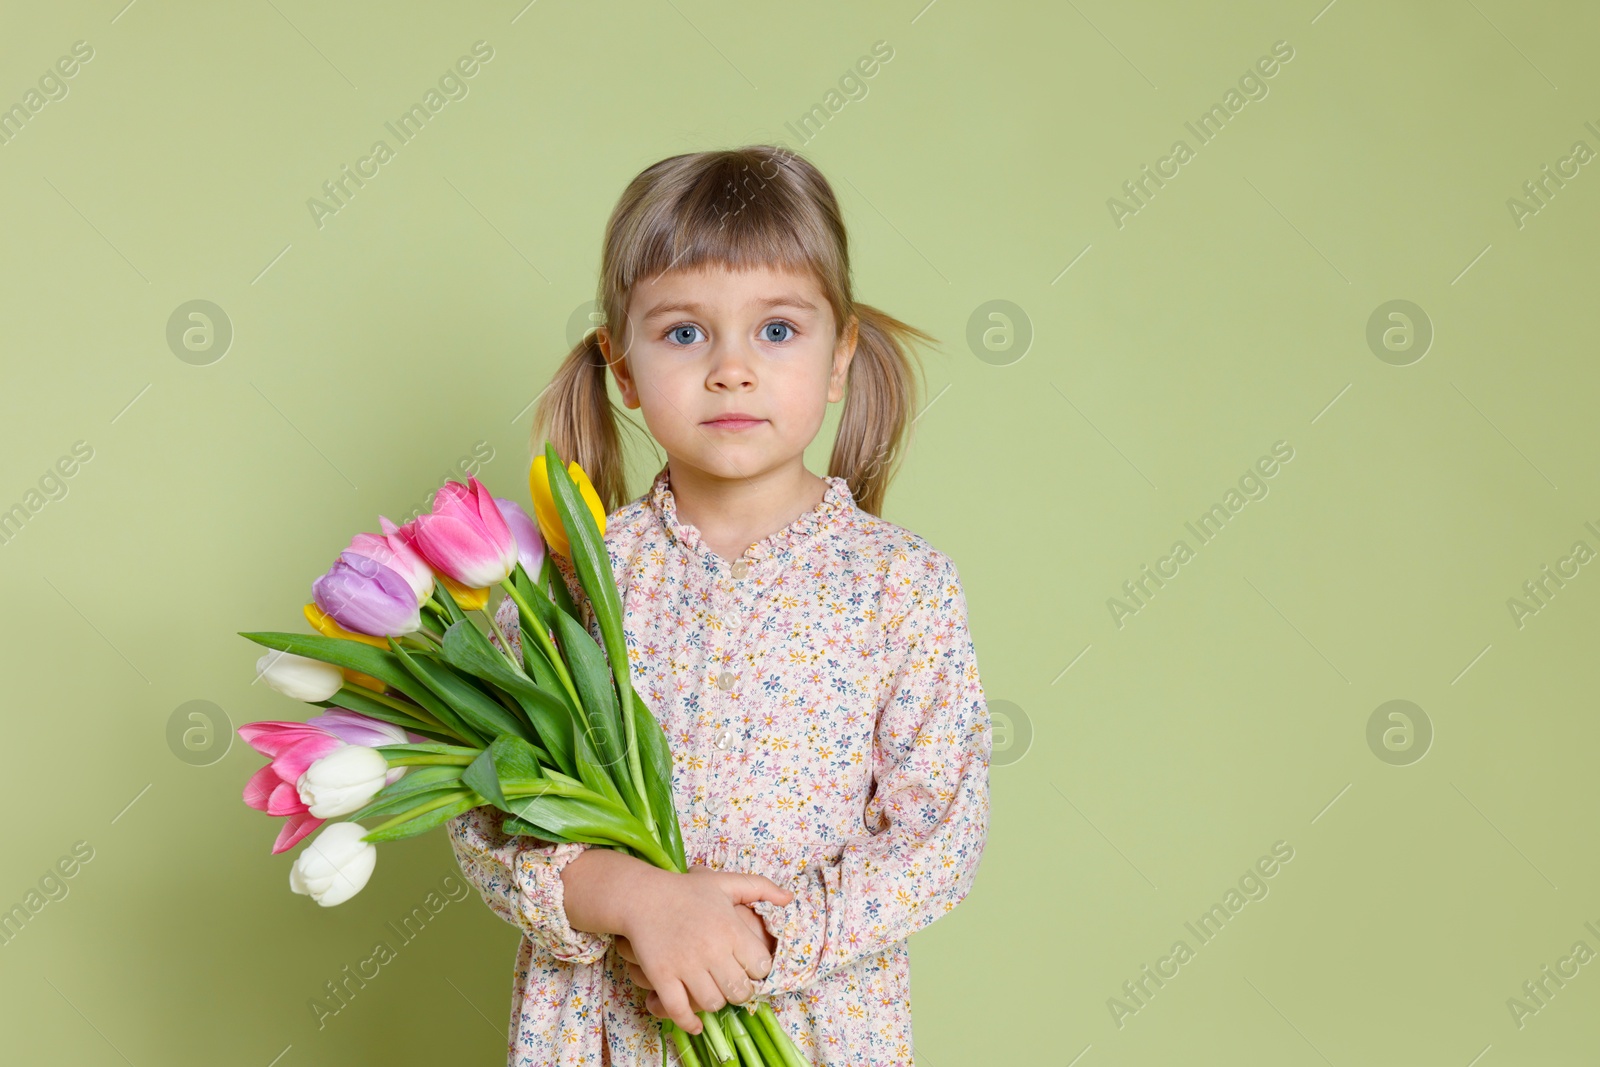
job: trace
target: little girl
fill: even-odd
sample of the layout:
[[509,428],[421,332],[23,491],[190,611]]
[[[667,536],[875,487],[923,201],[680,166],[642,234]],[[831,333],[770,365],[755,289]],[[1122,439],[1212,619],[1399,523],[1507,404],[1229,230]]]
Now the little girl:
[[[811,164],[780,148],[759,146],[670,157],[642,171],[625,190],[606,228],[600,296],[606,322],[571,350],[539,404],[533,438],[589,472],[608,515],[604,537],[621,595],[633,682],[661,723],[673,751],[673,789],[691,871],[677,875],[615,850],[503,834],[496,809],[479,807],[450,822],[456,859],[489,906],[521,931],[508,1061],[514,1067],[663,1063],[658,1015],[699,1033],[695,1012],[763,996],[814,1065],[913,1065],[907,936],[950,910],[969,892],[987,835],[990,726],[956,565],[923,538],[878,516],[918,399],[904,342],[930,336],[852,297],[845,228],[831,186]],[[606,388],[609,369],[627,408],[637,408],[668,459],[646,492],[628,502],[617,422]],[[826,479],[809,472],[802,461],[830,403],[845,401]],[[554,559],[596,637],[599,630],[567,558]],[[501,629],[518,634],[515,606],[502,605]]]

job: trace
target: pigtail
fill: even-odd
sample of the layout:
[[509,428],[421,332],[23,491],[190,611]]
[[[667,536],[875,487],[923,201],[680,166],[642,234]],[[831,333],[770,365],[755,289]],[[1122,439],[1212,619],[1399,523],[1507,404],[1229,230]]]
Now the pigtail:
[[893,478],[909,444],[912,425],[921,410],[923,390],[917,376],[922,366],[911,358],[913,339],[935,344],[936,338],[870,305],[856,303],[853,308],[858,320],[856,346],[849,373],[846,399],[829,465],[829,474],[845,478],[859,509],[880,516],[887,487]]
[[[541,454],[548,439],[567,463],[578,462],[590,479],[608,516],[628,501],[622,444],[618,428],[618,413],[608,394],[608,367],[594,329],[590,329],[559,365],[551,383],[537,402],[530,445],[533,455]],[[624,415],[623,422],[637,429]]]

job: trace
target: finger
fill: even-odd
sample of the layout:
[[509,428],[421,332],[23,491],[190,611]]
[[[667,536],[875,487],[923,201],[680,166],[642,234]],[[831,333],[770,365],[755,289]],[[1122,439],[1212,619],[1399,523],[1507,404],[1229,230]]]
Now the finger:
[[718,1011],[727,1001],[718,982],[710,972],[702,971],[685,982],[686,987],[693,1002],[693,1007],[699,1011]]
[[737,960],[729,959],[727,963],[717,969],[714,975],[721,993],[727,1003],[739,1004],[749,1000],[754,991],[752,981]]
[[659,998],[656,993],[653,991],[647,995],[646,1002],[646,1009],[654,1016],[659,1018],[663,1017],[667,1014],[665,1010],[662,1006]]
[[646,990],[653,990],[653,987],[641,967],[635,963],[627,963],[626,967],[627,973],[631,981],[640,988]]
[[614,945],[619,956],[626,962],[635,964],[639,962],[637,956],[632,949],[631,944],[624,935],[616,935]]
[[[748,978],[754,981],[758,981],[766,977],[771,971],[774,961],[768,951],[764,935],[747,927],[736,937],[733,949],[733,957]],[[735,1001],[741,1002],[749,996]]]
[[651,995],[656,997],[665,1015],[670,1017],[679,1027],[691,1034],[699,1033],[703,1025],[696,1015],[690,1003],[688,993],[683,983],[675,979],[663,984],[665,988],[658,988]]
[[730,872],[724,882],[723,887],[733,904],[750,904],[758,900],[765,900],[780,906],[788,905],[793,899],[793,893],[761,875]]
[[760,915],[747,905],[736,905],[735,910],[746,927],[754,933],[765,942],[769,936],[764,922]]

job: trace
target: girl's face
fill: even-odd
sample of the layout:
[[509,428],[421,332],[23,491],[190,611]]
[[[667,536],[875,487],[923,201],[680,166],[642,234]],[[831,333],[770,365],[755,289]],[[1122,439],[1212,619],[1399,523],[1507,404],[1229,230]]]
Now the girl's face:
[[597,335],[627,408],[640,408],[648,429],[674,462],[685,463],[714,478],[737,480],[754,478],[798,462],[820,428],[828,403],[842,400],[855,344],[854,322],[844,337],[838,337],[832,309],[810,272],[788,272],[765,267],[737,273],[719,265],[691,270],[671,270],[637,286],[630,296],[623,353],[615,350],[604,326]]

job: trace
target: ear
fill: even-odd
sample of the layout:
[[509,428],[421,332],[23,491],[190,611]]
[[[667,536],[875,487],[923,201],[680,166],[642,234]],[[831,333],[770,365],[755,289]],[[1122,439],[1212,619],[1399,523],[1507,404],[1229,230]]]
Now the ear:
[[596,340],[617,384],[626,408],[635,409],[640,407],[636,385],[625,357],[613,358],[610,334],[605,326],[596,327]]
[[838,402],[843,399],[850,366],[856,350],[859,334],[859,318],[853,315],[849,320],[847,329],[836,346],[830,378],[827,398],[830,403]]

